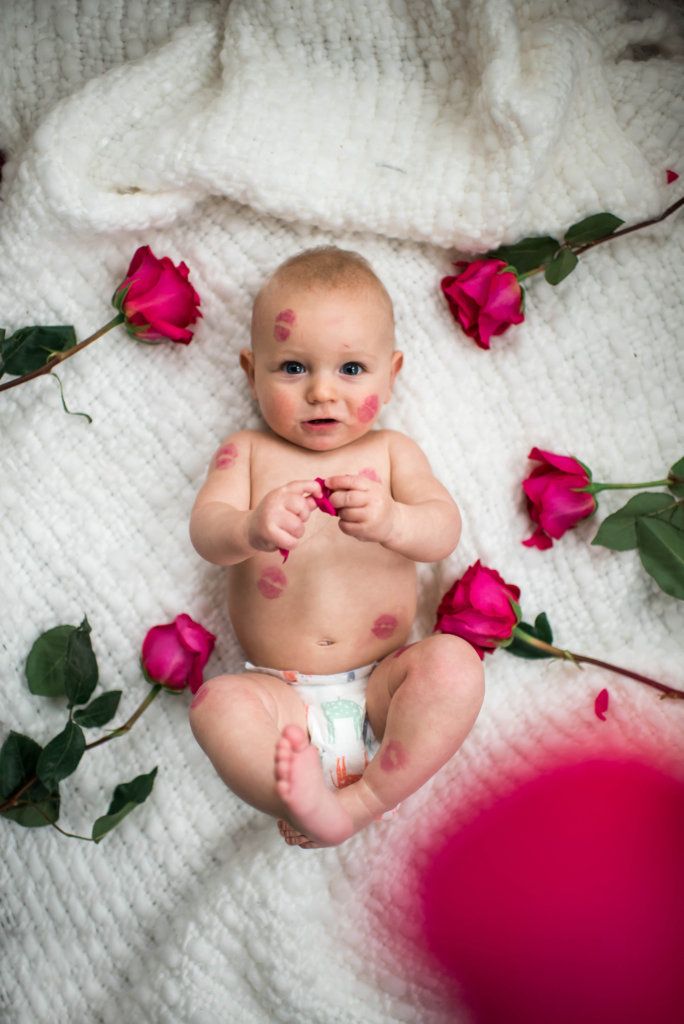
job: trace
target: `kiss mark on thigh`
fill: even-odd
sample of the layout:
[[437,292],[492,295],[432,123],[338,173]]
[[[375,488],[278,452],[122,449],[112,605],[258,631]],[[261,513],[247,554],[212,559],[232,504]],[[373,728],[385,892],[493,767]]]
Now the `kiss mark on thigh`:
[[403,646],[393,653],[392,657],[393,659],[398,657],[405,651],[416,644],[414,642]]
[[391,772],[406,767],[409,761],[408,755],[402,744],[397,740],[391,740],[384,751],[380,760],[380,766],[383,771]]
[[371,631],[377,638],[386,638],[392,635],[396,629],[398,624],[398,619],[394,616],[390,614],[383,614],[374,621]]
[[287,585],[287,578],[283,571],[277,567],[267,567],[262,573],[257,581],[256,585],[262,595],[268,599],[272,599],[280,597],[284,589]]
[[238,455],[238,450],[235,444],[229,443],[219,448],[214,457],[216,469],[226,469],[232,467]]

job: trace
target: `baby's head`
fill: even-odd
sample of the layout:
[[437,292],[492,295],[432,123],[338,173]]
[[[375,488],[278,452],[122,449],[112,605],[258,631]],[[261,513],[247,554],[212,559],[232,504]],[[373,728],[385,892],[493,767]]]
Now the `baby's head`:
[[283,262],[261,288],[254,302],[251,333],[252,347],[241,350],[240,361],[264,419],[272,431],[300,447],[321,451],[337,449],[361,437],[373,427],[382,407],[390,399],[393,382],[404,360],[401,352],[394,350],[394,319],[391,298],[367,261],[359,254],[329,245],[301,252]]

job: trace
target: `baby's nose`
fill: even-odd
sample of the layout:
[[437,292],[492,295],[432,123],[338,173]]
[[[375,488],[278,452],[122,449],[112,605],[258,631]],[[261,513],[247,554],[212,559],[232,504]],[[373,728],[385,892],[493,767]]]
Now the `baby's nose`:
[[314,402],[322,402],[331,400],[335,398],[335,383],[329,375],[317,374],[310,377],[307,395],[309,401]]

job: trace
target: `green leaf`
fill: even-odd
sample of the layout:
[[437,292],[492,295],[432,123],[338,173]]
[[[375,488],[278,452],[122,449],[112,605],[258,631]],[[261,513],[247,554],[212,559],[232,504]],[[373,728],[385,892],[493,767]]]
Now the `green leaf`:
[[674,482],[668,484],[669,490],[678,497],[684,497],[684,456],[670,468],[668,475],[668,479]]
[[99,727],[110,721],[117,711],[122,693],[119,689],[101,694],[86,707],[75,711],[72,719],[83,728]]
[[50,792],[54,791],[60,781],[74,772],[78,765],[85,750],[85,737],[81,728],[72,721],[68,721],[63,731],[48,742],[40,754],[36,767],[36,773],[41,781]]
[[61,625],[46,631],[34,643],[27,658],[26,673],[30,692],[36,695],[57,697],[66,695],[65,682],[65,671],[69,636],[78,628],[70,625]]
[[123,783],[116,786],[107,814],[97,819],[93,825],[92,837],[95,842],[99,842],[105,834],[113,828],[137,806],[144,802],[151,793],[158,768],[156,766],[151,772],[139,776],[127,783]]
[[[30,737],[11,731],[0,750],[0,799],[6,800],[25,782],[36,773],[36,768],[41,751],[40,745]],[[42,783],[36,781],[20,798],[22,803],[31,802],[38,807],[19,806],[2,812],[3,816],[24,827],[42,827],[58,820],[60,801],[58,793],[50,793]]]
[[65,669],[65,686],[70,708],[77,704],[83,704],[88,701],[98,681],[98,668],[90,639],[91,627],[85,617],[80,625],[68,636]]
[[572,225],[567,231],[564,237],[565,241],[574,245],[585,244],[608,236],[614,232],[624,221],[609,212],[602,212],[588,217]]
[[538,236],[526,238],[510,246],[502,246],[497,249],[487,253],[485,258],[500,259],[512,266],[521,274],[536,269],[551,259],[559,246],[559,242],[551,236]]
[[680,599],[684,599],[684,531],[678,529],[669,523],[653,518],[638,520],[636,528],[639,553],[643,566],[665,593]]
[[534,626],[524,622],[519,622],[511,643],[505,648],[507,652],[519,657],[530,659],[548,658],[554,656],[525,643],[518,634],[522,632],[547,643],[552,643],[553,639],[552,631],[546,613],[542,612],[536,617]]
[[634,496],[620,509],[606,518],[601,524],[591,544],[604,546],[612,550],[623,551],[637,547],[636,523],[639,518],[646,515],[650,516],[674,505],[669,494],[659,493],[643,492]]
[[76,336],[73,326],[40,326],[36,325],[18,329],[9,337],[0,339],[0,375],[7,373],[14,375],[21,375],[40,368],[48,362],[54,352],[61,352],[76,346]]
[[555,286],[570,274],[576,268],[578,261],[577,257],[570,249],[561,249],[546,268],[544,276],[548,283]]

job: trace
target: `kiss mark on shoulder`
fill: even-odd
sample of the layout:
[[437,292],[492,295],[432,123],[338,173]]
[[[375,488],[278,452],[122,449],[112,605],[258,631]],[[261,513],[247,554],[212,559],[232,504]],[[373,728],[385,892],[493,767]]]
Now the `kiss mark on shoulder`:
[[238,456],[238,450],[235,444],[231,442],[219,447],[214,457],[214,468],[222,470],[232,467]]

